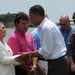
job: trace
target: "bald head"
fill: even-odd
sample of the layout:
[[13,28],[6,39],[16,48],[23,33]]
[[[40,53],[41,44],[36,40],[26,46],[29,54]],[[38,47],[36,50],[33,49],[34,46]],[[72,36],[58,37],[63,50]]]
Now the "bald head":
[[66,15],[62,15],[59,20],[61,28],[61,29],[66,30],[70,27],[70,21],[68,16]]
[[69,21],[69,17],[67,15],[62,15],[60,18],[60,20],[66,21],[65,20]]

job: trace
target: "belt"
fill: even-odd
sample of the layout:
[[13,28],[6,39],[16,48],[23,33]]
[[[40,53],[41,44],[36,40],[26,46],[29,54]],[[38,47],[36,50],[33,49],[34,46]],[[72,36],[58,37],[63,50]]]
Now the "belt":
[[38,58],[38,60],[47,61],[56,60],[54,59],[48,59],[42,58]]
[[47,61],[47,59],[43,58],[38,58],[38,60]]
[[38,58],[38,60],[47,61],[52,61],[60,59],[66,56],[65,54],[64,56],[62,56],[56,59],[48,59],[42,58]]

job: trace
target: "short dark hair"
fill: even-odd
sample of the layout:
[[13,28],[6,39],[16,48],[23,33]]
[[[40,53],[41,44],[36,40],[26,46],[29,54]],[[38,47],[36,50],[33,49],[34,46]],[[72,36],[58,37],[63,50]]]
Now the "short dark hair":
[[28,21],[29,19],[29,17],[26,13],[22,12],[18,12],[15,17],[15,21],[14,22],[16,28],[16,23],[19,23],[20,21],[20,19]]
[[34,14],[39,13],[40,16],[44,16],[44,12],[45,12],[43,7],[40,5],[36,5],[32,6],[29,10],[29,12],[33,12]]

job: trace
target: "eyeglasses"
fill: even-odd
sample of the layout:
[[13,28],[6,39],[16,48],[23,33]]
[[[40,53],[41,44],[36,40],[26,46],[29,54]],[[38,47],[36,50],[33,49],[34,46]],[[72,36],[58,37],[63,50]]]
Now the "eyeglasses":
[[66,26],[66,24],[59,24],[62,26]]

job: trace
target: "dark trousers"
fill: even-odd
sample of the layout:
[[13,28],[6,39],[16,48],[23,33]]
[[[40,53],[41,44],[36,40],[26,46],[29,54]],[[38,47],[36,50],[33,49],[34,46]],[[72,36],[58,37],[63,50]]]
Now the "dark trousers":
[[20,66],[15,66],[15,71],[16,75],[27,75],[27,72],[19,67]]
[[75,75],[75,72],[70,71],[70,74],[68,75]]
[[69,63],[69,58],[66,56],[62,56],[64,57],[61,57],[57,59],[48,61],[48,75],[69,75],[69,66],[70,68]]

